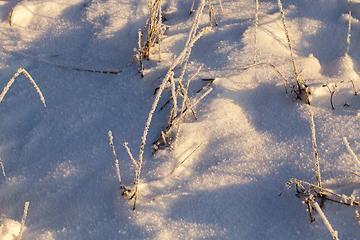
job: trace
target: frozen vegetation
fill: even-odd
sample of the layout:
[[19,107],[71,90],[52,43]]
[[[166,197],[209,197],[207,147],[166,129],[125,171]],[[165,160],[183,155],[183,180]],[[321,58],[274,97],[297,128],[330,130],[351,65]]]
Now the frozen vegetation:
[[6,88],[10,79],[14,80],[0,104],[0,157],[4,172],[0,168],[0,240],[33,239],[53,240],[124,239],[313,239],[359,239],[360,162],[360,100],[357,92],[360,87],[360,0],[259,0],[212,0],[209,14],[209,0],[195,0],[191,15],[193,0],[71,0],[0,0],[0,88]]

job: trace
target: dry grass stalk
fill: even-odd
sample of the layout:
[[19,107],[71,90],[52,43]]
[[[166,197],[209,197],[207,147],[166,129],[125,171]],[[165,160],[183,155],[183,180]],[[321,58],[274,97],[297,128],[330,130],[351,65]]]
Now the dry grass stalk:
[[347,38],[346,47],[345,54],[348,54],[350,42],[350,38],[351,34],[350,35],[351,27],[351,18],[352,20],[351,12],[350,1],[348,0],[349,10],[349,20],[348,29]]
[[209,17],[210,27],[212,27],[211,12],[212,14],[211,9],[212,9],[211,4],[211,0],[208,0],[209,4]]
[[141,42],[141,38],[142,34],[141,33],[141,29],[139,29],[138,34],[138,51],[140,66],[140,72],[142,77],[144,76],[143,71],[144,73],[144,69],[142,59],[142,55],[143,55],[142,51]]
[[315,220],[312,215],[312,209],[311,202],[310,198],[307,198],[306,201],[306,205],[307,203],[308,210],[310,217],[310,222],[314,222]]
[[222,2],[223,1],[219,0],[220,7],[222,12],[223,12],[223,9]]
[[345,138],[344,136],[343,141],[347,149],[351,156],[351,158],[358,167],[360,168],[360,162],[356,155],[355,154],[350,147],[346,137]]
[[355,212],[359,221],[358,224],[360,227],[360,216],[358,210],[355,211]]
[[[330,88],[331,87],[327,84],[325,84],[321,87],[327,87],[328,91],[329,89],[330,96],[330,100],[331,106],[333,110],[335,109],[333,103],[333,97],[335,93],[338,89],[338,85],[336,84],[334,85]],[[338,82],[341,83],[343,83],[343,81]]]
[[325,225],[329,231],[332,236],[334,240],[338,240],[339,239],[338,236],[338,232],[333,230],[333,229],[331,225],[327,219],[325,215],[321,209],[319,205],[316,201],[312,201],[312,206],[316,209],[323,221]]
[[305,92],[306,98],[306,103],[310,105],[309,95],[309,91],[305,82],[300,76],[296,67],[294,54],[293,51],[288,30],[286,23],[284,12],[282,6],[281,0],[278,0],[278,4],[281,15],[286,37],[288,42],[290,52],[294,70],[294,77],[296,81],[297,90],[297,96],[298,96],[302,93],[300,92]]
[[130,156],[131,159],[135,166],[138,167],[138,165],[136,161],[131,153],[131,152],[128,146],[127,147],[128,143],[126,141],[123,145],[127,151],[129,156]]
[[257,44],[257,34],[258,18],[258,11],[259,5],[258,0],[256,0],[256,4],[255,19],[255,30],[254,45],[254,64],[256,64],[256,60]]
[[21,73],[22,73],[31,81],[38,93],[42,102],[46,108],[46,105],[45,100],[42,93],[40,89],[35,82],[31,76],[25,69],[19,68],[17,72],[14,75],[9,81],[5,87],[3,91],[0,95],[0,102],[1,102],[11,86],[14,82],[17,76]]
[[315,126],[314,122],[313,113],[310,113],[311,124],[312,136],[313,148],[314,152],[315,164],[315,168],[316,176],[318,187],[322,188],[321,183],[320,169],[318,155],[317,150],[316,137]]
[[352,84],[352,85],[355,95],[357,95],[358,91],[356,90],[355,85],[353,81],[354,80],[350,80],[350,81]]
[[193,0],[191,8],[189,15],[191,15],[192,14],[195,1],[196,0]]
[[1,157],[0,159],[0,163],[2,170],[4,178],[5,177],[6,177],[4,166],[1,160]]
[[121,190],[122,189],[124,189],[124,186],[122,185],[120,171],[119,166],[119,162],[116,156],[116,155],[113,143],[113,138],[112,133],[110,130],[108,133],[111,149],[112,147],[113,155],[115,160],[115,164],[118,178],[119,180]]
[[351,173],[359,177],[360,177],[360,174],[356,172],[352,171],[348,171]]
[[21,222],[20,230],[18,240],[21,240],[24,227],[25,223],[25,222],[27,215],[29,204],[29,202],[25,202],[24,210],[23,215]]

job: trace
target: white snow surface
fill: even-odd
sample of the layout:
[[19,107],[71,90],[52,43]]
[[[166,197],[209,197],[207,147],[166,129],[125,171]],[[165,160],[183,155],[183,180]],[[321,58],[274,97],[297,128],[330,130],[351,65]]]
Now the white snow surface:
[[[333,238],[314,210],[316,221],[311,224],[304,198],[296,198],[294,186],[279,196],[287,181],[293,177],[316,184],[309,113],[314,113],[320,167],[323,186],[358,200],[360,195],[360,178],[348,171],[360,171],[351,159],[343,142],[345,136],[356,156],[360,154],[360,101],[353,88],[360,89],[360,1],[351,0],[351,33],[349,51],[345,54],[349,19],[349,5],[347,0],[282,0],[283,7],[298,70],[311,90],[310,107],[304,100],[294,100],[294,95],[286,94],[282,77],[268,63],[273,64],[290,82],[294,82],[293,65],[278,6],[277,0],[260,0],[257,36],[257,63],[267,63],[244,70],[254,62],[255,0],[222,0],[223,12],[218,1],[211,1],[219,24],[198,40],[193,47],[184,80],[185,84],[203,63],[201,71],[191,82],[188,93],[192,102],[208,89],[195,93],[207,83],[201,79],[215,78],[212,92],[195,105],[198,121],[190,113],[184,118],[175,148],[168,146],[155,151],[152,145],[166,126],[171,106],[160,107],[171,97],[171,87],[164,90],[154,114],[147,137],[139,186],[139,195],[135,211],[129,196],[123,196],[119,184],[113,154],[109,144],[108,131],[112,131],[123,184],[133,189],[136,169],[123,145],[126,141],[134,157],[138,161],[144,127],[155,98],[154,90],[160,85],[174,58],[183,50],[196,13],[189,15],[192,0],[161,0],[166,31],[161,42],[161,62],[158,62],[158,46],[154,47],[149,61],[144,60],[145,76],[141,78],[138,61],[132,62],[138,43],[138,30],[143,28],[148,15],[148,2],[124,0],[7,0],[0,2],[0,88],[4,87],[20,67],[26,69],[36,82],[45,97],[47,108],[44,107],[30,81],[21,73],[0,104],[0,156],[7,176],[0,175],[0,240],[18,239],[25,201],[30,203],[21,239],[87,240],[92,239],[305,239],[321,240]],[[359,239],[360,227],[355,212],[359,207],[325,201],[322,210],[340,239]],[[199,21],[200,28],[210,25],[207,3]],[[78,70],[119,71],[119,75]],[[331,107],[329,90],[336,90],[332,99],[335,110]],[[183,70],[176,67],[173,76],[177,79]],[[195,11],[200,1],[195,1]],[[170,174],[185,159],[182,165]]]

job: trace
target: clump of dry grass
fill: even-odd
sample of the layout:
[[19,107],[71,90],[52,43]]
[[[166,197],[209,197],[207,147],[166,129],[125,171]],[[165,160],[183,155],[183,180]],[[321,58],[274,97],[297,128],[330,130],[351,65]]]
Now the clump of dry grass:
[[[153,3],[152,0],[148,0],[148,4],[149,14],[145,23],[143,30],[139,30],[138,51],[137,55],[140,61],[140,71],[142,76],[144,76],[143,57],[148,60],[150,60],[151,53],[151,49],[158,43],[158,61],[161,61],[161,45],[162,37],[164,33],[166,28],[162,21],[162,13],[161,0],[155,0]],[[146,40],[141,41],[147,28]],[[142,47],[142,41],[144,45]]]
[[[138,167],[136,174],[135,185],[135,192],[131,198],[134,198],[134,204],[133,209],[135,209],[137,201],[138,195],[138,187],[142,168],[144,149],[146,143],[148,131],[152,120],[153,115],[158,104],[161,96],[168,82],[170,81],[172,86],[173,103],[173,109],[177,109],[177,106],[174,105],[178,101],[176,99],[181,93],[183,96],[183,103],[188,101],[187,92],[181,82],[183,76],[185,72],[187,63],[193,46],[198,39],[212,28],[207,27],[203,28],[196,34],[196,30],[198,27],[198,23],[200,14],[201,14],[205,4],[205,0],[201,0],[197,12],[192,28],[191,28],[188,40],[183,50],[178,57],[174,59],[172,64],[159,87],[157,89],[156,95],[151,109],[148,116],[143,134],[142,139],[137,167]],[[178,80],[177,84],[178,84],[177,90],[175,91],[176,80],[174,76],[174,71],[175,67],[181,65],[184,61],[183,70],[181,76]],[[177,112],[173,111],[170,115],[170,119],[175,119],[175,117],[180,115]],[[180,120],[184,111],[182,108],[180,111],[181,113],[179,118]],[[183,107],[186,104],[182,104]],[[174,121],[172,120],[172,126]]]

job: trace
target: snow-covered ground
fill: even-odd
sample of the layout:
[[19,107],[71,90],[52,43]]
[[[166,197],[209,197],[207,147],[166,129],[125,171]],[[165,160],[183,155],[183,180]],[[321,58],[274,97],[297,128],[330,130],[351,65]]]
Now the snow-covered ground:
[[[144,60],[144,78],[139,73],[139,60],[132,61],[138,47],[138,30],[143,28],[149,13],[147,0],[72,0],[0,0],[0,88],[4,87],[20,67],[26,69],[40,88],[46,100],[45,108],[32,84],[23,74],[19,75],[0,104],[0,157],[7,176],[0,175],[0,240],[18,239],[22,221],[25,202],[30,202],[21,239],[225,239],[333,239],[317,212],[312,210],[316,221],[311,224],[304,198],[296,198],[295,186],[279,195],[288,180],[295,178],[316,184],[310,113],[314,116],[322,186],[358,200],[360,193],[360,178],[348,171],[360,171],[351,159],[342,139],[346,137],[355,154],[360,155],[360,103],[350,80],[360,90],[360,0],[350,0],[351,16],[348,0],[286,0],[282,2],[297,68],[311,91],[309,107],[304,100],[294,100],[294,94],[286,95],[282,76],[267,63],[272,64],[294,85],[293,65],[277,0],[259,0],[256,63],[265,63],[245,69],[254,63],[255,0],[222,0],[223,12],[217,0],[211,1],[218,24],[194,43],[183,81],[184,85],[204,65],[189,85],[188,94],[191,102],[195,102],[207,89],[214,89],[194,107],[198,121],[190,113],[184,118],[175,147],[167,146],[155,151],[152,144],[166,126],[172,103],[160,108],[172,96],[171,87],[165,89],[155,110],[146,140],[136,206],[133,211],[134,200],[122,195],[108,134],[111,129],[123,185],[133,189],[137,170],[122,143],[127,142],[134,157],[138,161],[144,128],[155,98],[154,91],[161,84],[175,57],[183,51],[200,2],[196,0],[193,13],[189,16],[192,0],[162,0],[163,19],[166,30],[161,42],[161,62],[158,62],[158,44],[152,49],[150,61]],[[359,239],[360,229],[356,213],[359,208],[325,200],[322,210],[340,239]],[[208,1],[198,22],[200,29],[209,25]],[[196,92],[208,83],[201,79],[216,79],[213,83],[201,92]],[[176,87],[182,70],[177,66],[174,70]],[[351,19],[351,37],[346,54],[349,19]],[[115,74],[92,72],[88,70],[118,72]],[[329,89],[334,92],[331,106]]]

